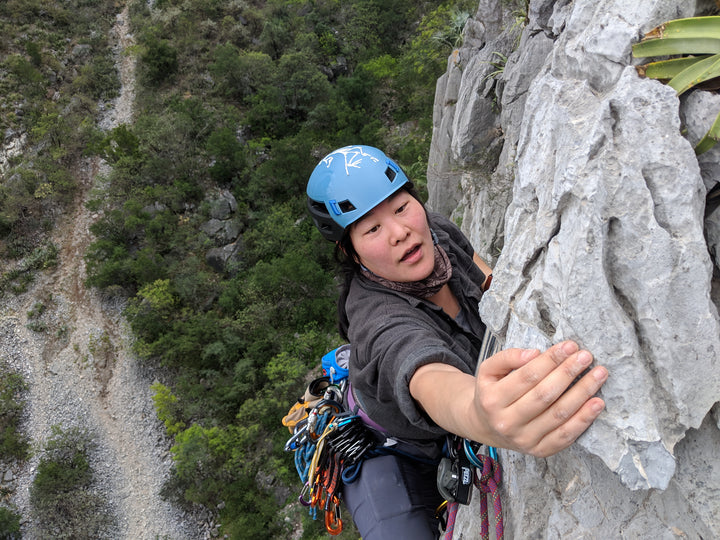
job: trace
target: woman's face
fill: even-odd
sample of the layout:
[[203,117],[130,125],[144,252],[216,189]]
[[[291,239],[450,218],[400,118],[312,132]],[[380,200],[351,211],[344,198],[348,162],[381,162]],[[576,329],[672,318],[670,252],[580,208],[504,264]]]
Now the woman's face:
[[379,204],[368,213],[350,226],[350,238],[361,264],[375,274],[391,281],[404,282],[418,281],[429,276],[434,267],[434,247],[432,237],[424,208],[412,195],[402,189]]

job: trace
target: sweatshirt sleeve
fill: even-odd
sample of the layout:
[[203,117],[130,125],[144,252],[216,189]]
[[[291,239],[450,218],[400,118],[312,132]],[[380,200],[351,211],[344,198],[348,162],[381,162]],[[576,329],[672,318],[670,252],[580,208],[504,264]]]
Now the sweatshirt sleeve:
[[466,373],[473,373],[474,369],[466,349],[473,345],[462,341],[469,341],[470,337],[454,333],[451,321],[438,321],[426,313],[427,307],[415,308],[410,313],[404,300],[399,301],[392,295],[386,295],[385,301],[361,301],[361,307],[353,312],[350,337],[353,347],[351,362],[351,381],[367,414],[394,436],[417,439],[433,438],[446,433],[424,413],[410,394],[409,383],[416,370],[426,364],[439,362],[451,365]]

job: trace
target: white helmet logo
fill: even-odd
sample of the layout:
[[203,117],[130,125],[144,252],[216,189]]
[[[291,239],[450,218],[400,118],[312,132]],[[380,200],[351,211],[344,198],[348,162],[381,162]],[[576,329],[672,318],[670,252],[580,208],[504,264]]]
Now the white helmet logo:
[[339,149],[326,156],[322,161],[328,168],[332,164],[335,155],[340,154],[344,157],[346,174],[349,175],[349,168],[360,168],[364,157],[369,157],[373,162],[377,162],[380,160],[368,153],[364,152],[361,146],[348,146]]

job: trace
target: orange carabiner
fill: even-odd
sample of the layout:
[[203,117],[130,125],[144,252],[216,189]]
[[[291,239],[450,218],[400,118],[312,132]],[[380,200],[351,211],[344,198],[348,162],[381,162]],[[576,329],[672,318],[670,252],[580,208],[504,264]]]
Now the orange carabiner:
[[332,497],[332,502],[325,511],[325,526],[328,533],[333,536],[339,535],[343,529],[343,525],[341,517],[339,501],[336,495]]

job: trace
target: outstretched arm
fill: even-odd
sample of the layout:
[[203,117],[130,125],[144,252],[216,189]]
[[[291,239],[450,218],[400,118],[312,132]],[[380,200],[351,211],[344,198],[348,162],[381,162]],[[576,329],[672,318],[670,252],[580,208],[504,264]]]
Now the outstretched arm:
[[488,290],[490,283],[492,274],[492,270],[486,262],[476,253],[473,254],[473,260],[478,267],[483,273],[486,277],[485,276],[485,281],[481,284],[482,290]]
[[552,347],[543,353],[536,350],[510,349],[499,352],[481,363],[476,376],[468,375],[449,365],[436,363],[423,366],[416,371],[410,382],[410,393],[436,423],[451,433],[492,446],[514,450],[539,457],[546,457],[562,450],[574,442],[589,426],[604,408],[603,399],[594,396],[607,379],[608,373],[604,367],[596,366],[570,387],[576,378],[590,366],[593,357],[588,351],[580,350],[575,342],[567,341]]

